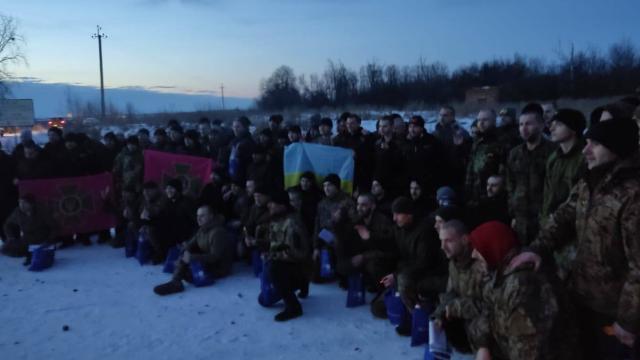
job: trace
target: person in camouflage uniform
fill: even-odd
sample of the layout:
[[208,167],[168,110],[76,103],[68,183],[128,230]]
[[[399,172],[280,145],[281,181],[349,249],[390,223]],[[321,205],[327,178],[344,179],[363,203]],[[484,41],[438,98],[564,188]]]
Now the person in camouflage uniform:
[[[541,225],[543,225],[550,214],[558,208],[568,197],[571,190],[586,170],[586,165],[582,151],[584,144],[582,134],[586,125],[586,119],[580,111],[572,109],[560,109],[553,117],[550,128],[551,141],[559,145],[557,149],[550,155],[546,165],[542,210],[541,215]],[[559,275],[561,279],[566,279],[572,259],[575,258],[575,241],[570,241],[566,247],[554,254]]]
[[114,160],[113,171],[114,185],[116,189],[116,194],[119,194],[123,188],[128,187],[134,188],[140,192],[143,179],[144,159],[142,152],[140,149],[137,137],[131,136],[127,138],[126,145],[116,157]]
[[159,285],[154,288],[155,293],[162,296],[184,291],[182,280],[189,282],[192,280],[190,265],[192,261],[196,261],[200,262],[205,270],[212,276],[216,278],[220,278],[229,275],[231,271],[235,249],[233,241],[224,227],[224,220],[222,216],[214,213],[212,208],[206,204],[198,208],[196,217],[198,222],[199,228],[192,238],[184,244],[183,251],[179,259],[176,263],[175,269],[171,281],[164,284]]
[[449,343],[454,350],[458,359],[473,358],[471,354],[478,349],[469,342],[468,328],[472,321],[480,315],[479,306],[482,296],[482,291],[484,280],[484,273],[479,265],[479,262],[471,257],[472,250],[466,226],[458,219],[454,219],[443,224],[440,229],[439,234],[442,249],[449,260],[449,274],[446,292],[440,295],[440,303],[432,315],[444,329]]
[[282,192],[273,195],[268,205],[271,220],[266,241],[262,246],[268,247],[267,260],[271,262],[271,277],[275,288],[283,298],[285,309],[274,317],[275,321],[286,321],[303,315],[302,308],[295,294],[295,290],[307,286],[306,265],[310,256],[310,241],[299,216],[294,212],[290,211],[287,193]]
[[[557,250],[576,237],[577,253],[569,274],[568,285],[573,301],[577,307],[580,333],[580,346],[584,349],[585,359],[619,359],[635,345],[637,351],[640,332],[640,242],[636,241],[640,230],[640,157],[638,153],[638,128],[634,121],[627,119],[613,119],[594,124],[586,134],[587,144],[583,152],[587,161],[588,172],[573,189],[568,199],[550,217],[536,240],[530,247],[536,252],[523,254],[513,261],[513,266],[529,261],[540,264],[541,256]],[[603,333],[603,326],[609,330]]]
[[466,200],[476,204],[486,193],[485,188],[487,179],[492,175],[498,174],[505,158],[504,149],[504,145],[499,140],[496,127],[496,116],[495,111],[491,109],[479,111],[477,119],[478,125],[478,135],[472,145],[469,162],[467,167],[465,185]]
[[350,218],[355,219],[356,214],[354,202],[347,194],[340,190],[341,181],[338,175],[334,174],[328,174],[323,181],[323,188],[325,196],[318,204],[313,233],[312,237],[314,250],[313,252],[314,266],[314,282],[322,281],[319,275],[320,263],[320,251],[327,248],[332,254],[333,260],[335,266],[335,244],[329,243],[319,238],[319,234],[323,230],[333,231],[334,220],[333,215],[337,210],[342,208],[348,214]]
[[21,195],[18,201],[18,205],[8,217],[3,225],[3,229],[6,236],[4,243],[0,248],[0,252],[6,255],[14,257],[26,257],[25,265],[28,265],[30,261],[29,245],[45,244],[53,242],[53,238],[55,231],[55,225],[54,221],[44,209],[37,206],[35,199],[31,194]]
[[509,262],[518,252],[518,242],[512,229],[500,222],[492,221],[479,226],[469,236],[473,249],[472,257],[481,263],[489,274],[482,290],[482,301],[479,316],[472,321],[469,327],[470,337],[473,344],[478,347],[478,355],[475,359],[486,359],[489,354],[491,359],[526,360],[573,359],[571,352],[564,352],[567,348],[565,327],[570,325],[558,320],[561,309],[553,287],[542,272],[536,272],[529,263],[515,268],[509,268]]
[[560,109],[551,121],[551,141],[560,146],[549,156],[546,166],[542,212],[542,222],[566,200],[571,190],[586,169],[582,150],[584,146],[582,135],[586,125],[586,119],[580,111],[572,109]]
[[520,117],[520,133],[525,143],[518,146],[511,150],[508,157],[506,169],[507,177],[507,188],[509,196],[509,211],[514,221],[513,226],[516,231],[521,242],[526,245],[534,239],[539,229],[539,216],[542,206],[545,169],[547,159],[554,149],[554,145],[542,136],[542,132],[544,125],[542,107],[538,104],[533,103],[525,106]]

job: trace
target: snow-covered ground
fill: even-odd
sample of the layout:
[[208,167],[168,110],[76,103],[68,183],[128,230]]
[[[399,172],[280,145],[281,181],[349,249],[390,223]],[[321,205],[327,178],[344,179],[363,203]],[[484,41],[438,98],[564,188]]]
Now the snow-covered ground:
[[205,288],[195,288],[189,285],[184,293],[163,297],[153,294],[152,287],[168,280],[170,275],[163,273],[160,266],[140,266],[136,260],[124,258],[124,249],[113,249],[107,245],[79,246],[57,251],[55,266],[42,272],[29,272],[21,264],[22,260],[0,256],[0,359],[253,359],[423,359],[424,346],[413,348],[409,346],[410,339],[396,335],[393,326],[386,320],[373,319],[368,306],[345,308],[346,292],[339,289],[336,284],[312,285],[308,299],[302,300],[305,316],[283,323],[274,323],[273,316],[282,309],[281,303],[269,309],[258,306],[259,281],[247,265],[235,263],[233,275]]

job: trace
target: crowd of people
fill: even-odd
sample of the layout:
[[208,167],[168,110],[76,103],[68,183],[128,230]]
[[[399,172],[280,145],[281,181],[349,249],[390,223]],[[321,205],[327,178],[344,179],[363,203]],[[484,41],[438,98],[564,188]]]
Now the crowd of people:
[[[230,128],[204,118],[186,131],[176,119],[152,132],[144,128],[127,137],[109,132],[101,140],[55,128],[48,129],[48,141],[41,149],[25,131],[11,155],[0,151],[0,216],[4,254],[29,258],[29,245],[51,242],[64,247],[79,242],[90,246],[90,234],[58,237],[54,225],[30,194],[16,195],[20,180],[80,176],[111,171],[114,183],[111,194],[104,194],[105,206],[119,218],[114,239],[107,231],[99,232],[99,241],[122,247],[129,233],[145,233],[151,244],[153,264],[164,263],[171,247],[181,248],[171,280],[153,289],[160,296],[184,291],[184,282],[192,281],[190,266],[197,260],[213,277],[230,276],[234,260],[250,262],[256,252],[269,264],[269,275],[286,306],[274,319],[285,321],[304,315],[300,300],[309,296],[309,284],[333,282],[346,289],[349,276],[362,273],[366,290],[375,294],[370,306],[373,317],[386,318],[385,292],[398,292],[409,314],[417,307],[430,310],[437,326],[445,331],[455,359],[638,359],[640,329],[640,211],[639,98],[629,97],[594,110],[587,119],[580,110],[530,103],[521,109],[479,110],[469,133],[457,122],[454,107],[442,106],[434,132],[427,132],[422,116],[385,115],[378,119],[375,133],[362,129],[359,115],[344,112],[338,119],[320,118],[304,131],[297,125],[285,125],[282,115],[272,115],[265,126],[250,132],[251,121],[245,116],[234,120]],[[342,191],[343,180],[336,174],[302,173],[296,186],[284,189],[284,147],[299,141],[353,149],[354,158],[353,194]],[[143,180],[145,149],[211,158],[215,164],[210,180],[198,194],[190,194],[178,178],[163,184]],[[399,335],[411,335],[410,316],[395,328]],[[327,276],[325,265],[334,270]]]

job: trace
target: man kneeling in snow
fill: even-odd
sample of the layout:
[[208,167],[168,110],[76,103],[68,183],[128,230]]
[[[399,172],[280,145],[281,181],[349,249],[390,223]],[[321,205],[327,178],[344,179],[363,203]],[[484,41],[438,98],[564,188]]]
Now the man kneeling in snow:
[[191,273],[190,262],[195,261],[200,262],[206,271],[212,276],[216,278],[224,277],[230,273],[234,255],[234,244],[224,227],[224,222],[222,216],[214,214],[212,208],[206,204],[197,208],[197,220],[199,228],[195,235],[185,244],[183,253],[177,262],[173,275],[172,280],[164,284],[159,285],[154,288],[154,292],[159,295],[166,295],[180,292],[185,290],[181,280],[191,281]]

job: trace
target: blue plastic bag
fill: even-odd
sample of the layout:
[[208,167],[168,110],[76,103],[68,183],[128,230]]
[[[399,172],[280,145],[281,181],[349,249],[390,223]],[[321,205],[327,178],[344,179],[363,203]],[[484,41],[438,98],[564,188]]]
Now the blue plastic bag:
[[275,304],[282,299],[281,295],[279,293],[275,288],[271,280],[270,268],[271,264],[269,261],[264,261],[263,266],[262,272],[260,275],[260,293],[258,299],[259,304],[265,307],[269,307]]
[[141,265],[146,264],[151,259],[152,248],[145,231],[139,231],[136,251],[135,256]]
[[388,318],[391,323],[396,326],[400,325],[407,318],[408,314],[407,310],[400,297],[400,295],[395,288],[391,288],[385,293],[384,297],[384,301],[387,313]]
[[358,274],[353,274],[348,277],[348,286],[346,306],[348,308],[364,305],[366,301],[365,296],[365,291],[363,275],[362,273],[356,273]]
[[125,256],[128,258],[136,256],[138,237],[137,231],[132,231],[134,230],[127,229],[125,232],[124,236],[125,246],[124,245],[125,252]]
[[163,268],[163,272],[168,273],[173,273],[175,269],[175,264],[178,259],[179,259],[181,252],[181,250],[176,246],[172,246],[168,251],[166,260]]
[[55,252],[55,247],[51,246],[46,246],[44,245],[39,247],[32,252],[31,263],[28,269],[30,271],[41,271],[48,268],[52,266],[54,262]]
[[253,272],[256,277],[259,277],[263,270],[263,261],[261,256],[261,252],[257,249],[253,249],[251,255],[251,261]]
[[427,344],[429,340],[429,317],[430,313],[429,309],[423,309],[420,305],[416,305],[413,311],[412,316],[411,339],[411,346],[417,346]]
[[214,277],[209,273],[205,269],[202,264],[198,261],[191,260],[189,264],[192,276],[192,283],[197,287],[202,287],[212,285],[215,281]]
[[320,277],[327,279],[332,279],[335,275],[333,266],[331,262],[331,257],[330,253],[328,249],[322,249],[320,253]]

